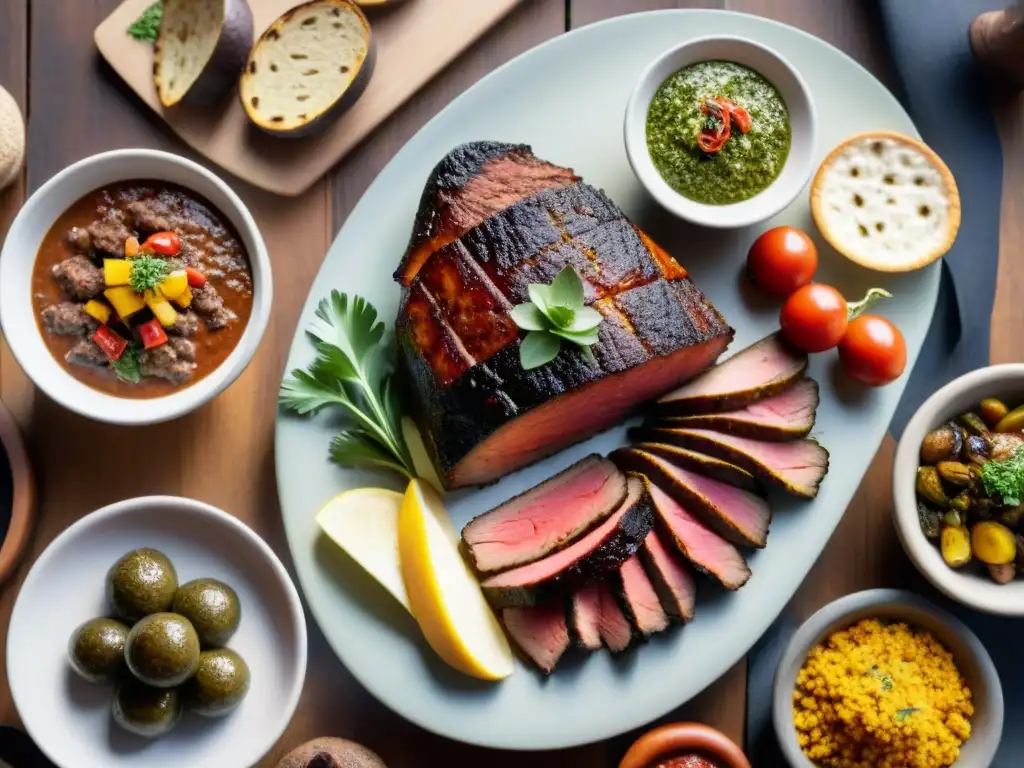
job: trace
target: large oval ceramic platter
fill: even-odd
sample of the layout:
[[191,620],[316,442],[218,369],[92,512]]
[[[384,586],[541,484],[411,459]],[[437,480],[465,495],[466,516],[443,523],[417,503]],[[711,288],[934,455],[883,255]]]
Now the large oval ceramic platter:
[[[340,468],[327,461],[327,446],[338,422],[326,414],[312,421],[281,415],[276,438],[277,475],[285,525],[298,576],[314,616],[341,661],[376,697],[403,716],[432,731],[463,741],[506,749],[558,749],[610,737],[661,716],[697,694],[742,657],[794,594],[836,527],[885,434],[906,380],[872,391],[853,386],[835,370],[835,353],[814,356],[809,372],[823,387],[814,434],[831,452],[831,469],[816,500],[777,503],[767,548],[749,557],[754,578],[737,593],[727,594],[702,581],[695,620],[684,628],[670,630],[618,659],[605,652],[563,663],[548,680],[521,664],[511,678],[499,684],[482,684],[447,668],[427,646],[414,623],[391,598],[318,532],[314,515],[325,501],[344,490],[370,484],[400,488],[397,478]],[[304,334],[318,300],[335,288],[370,298],[391,327],[398,307],[399,289],[390,277],[404,251],[424,182],[433,165],[457,143],[483,139],[529,143],[540,158],[573,168],[590,183],[601,188],[690,271],[695,282],[736,330],[733,352],[777,329],[778,306],[747,291],[742,273],[747,247],[764,227],[786,223],[813,232],[806,191],[777,218],[749,231],[703,231],[669,217],[646,197],[627,162],[621,133],[628,95],[645,66],[665,50],[687,40],[713,34],[744,36],[781,52],[804,77],[815,102],[819,123],[816,163],[839,141],[857,132],[880,128],[916,134],[912,123],[892,95],[864,69],[836,49],[796,29],[746,15],[704,11],[669,11],[629,16],[585,27],[534,49],[491,74],[449,105],[399,152],[368,190],[333,243],[305,306],[288,363],[289,369],[310,363],[313,353]],[[940,266],[907,275],[887,277],[855,267],[818,239],[822,262],[817,279],[837,285],[848,297],[859,297],[870,284],[888,288],[898,297],[878,309],[903,329],[913,365],[933,312]],[[606,453],[625,443],[625,424],[483,488],[448,494],[448,507],[456,526],[548,477],[590,452]]]

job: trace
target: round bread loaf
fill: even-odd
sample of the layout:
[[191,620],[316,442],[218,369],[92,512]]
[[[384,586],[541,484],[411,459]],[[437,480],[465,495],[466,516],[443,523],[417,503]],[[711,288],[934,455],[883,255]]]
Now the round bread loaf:
[[21,170],[24,158],[25,144],[25,130],[23,118],[19,106],[10,93],[0,86],[0,191],[10,185],[18,176]]
[[921,268],[946,253],[955,241],[961,218],[960,200],[955,180],[945,164],[934,151],[916,139],[895,132],[872,132],[854,136],[838,145],[823,161],[812,183],[811,206],[815,222],[822,235],[837,251],[862,266],[884,272],[902,272]]

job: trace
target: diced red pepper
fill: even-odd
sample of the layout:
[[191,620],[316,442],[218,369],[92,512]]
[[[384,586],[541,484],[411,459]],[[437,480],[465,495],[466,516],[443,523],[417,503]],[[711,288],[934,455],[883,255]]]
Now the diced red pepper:
[[110,360],[118,360],[124,352],[128,344],[126,340],[115,332],[108,326],[104,324],[99,326],[93,335],[93,339],[96,344],[107,356]]
[[148,321],[138,326],[137,330],[143,345],[144,349],[151,349],[160,346],[169,340],[162,326],[156,318],[153,318]]
[[164,231],[152,234],[146,239],[142,245],[142,250],[168,256],[175,256],[180,252],[181,248],[180,239],[176,233],[169,231]]
[[191,288],[200,288],[204,286],[207,280],[206,276],[198,270],[192,267],[186,267],[185,271],[187,276],[188,284]]

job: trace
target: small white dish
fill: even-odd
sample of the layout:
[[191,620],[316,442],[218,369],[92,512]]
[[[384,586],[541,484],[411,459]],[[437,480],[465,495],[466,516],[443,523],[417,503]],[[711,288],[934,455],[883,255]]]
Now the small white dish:
[[988,397],[1000,398],[1009,404],[1024,402],[1024,364],[1005,364],[975,370],[952,381],[934,393],[917,411],[906,427],[897,447],[893,469],[893,515],[897,533],[905,551],[918,570],[938,589],[952,599],[979,611],[1006,616],[1024,616],[1024,577],[1003,585],[998,584],[986,574],[950,568],[942,558],[939,548],[922,534],[918,517],[915,484],[921,444],[927,433],[958,415],[976,407],[981,400]]
[[904,622],[928,631],[951,653],[959,671],[971,691],[975,714],[970,718],[972,734],[962,745],[960,755],[952,768],[989,768],[999,746],[1004,722],[1004,699],[998,673],[987,651],[974,633],[955,617],[910,592],[891,589],[876,589],[850,594],[824,606],[803,623],[791,639],[778,666],[773,685],[773,724],[784,756],[791,768],[816,768],[815,764],[804,755],[798,743],[793,715],[793,693],[797,676],[811,649],[834,632],[870,618]]
[[[744,38],[729,36],[709,36],[686,42],[665,52],[645,69],[631,95],[626,108],[624,127],[625,148],[632,169],[649,193],[665,208],[677,216],[696,224],[716,228],[740,228],[768,219],[787,207],[808,183],[812,172],[816,141],[816,117],[813,102],[804,80],[788,61],[772,49]],[[747,200],[727,205],[712,205],[696,202],[675,191],[660,175],[649,154],[646,133],[647,112],[654,95],[666,79],[683,68],[704,61],[731,61],[747,67],[759,73],[777,89],[789,111],[791,134],[790,152],[781,173],[769,187]]]
[[[307,660],[306,628],[299,596],[283,566],[265,542],[236,518],[209,505],[183,498],[154,496],[123,501],[96,511],[69,527],[47,547],[30,571],[17,597],[7,635],[7,674],[14,703],[25,728],[47,756],[61,768],[154,768],[158,766],[248,766],[256,764],[278,739],[294,714],[303,685]],[[113,723],[110,708],[114,687],[89,685],[72,671],[67,658],[67,642],[73,630],[85,620],[108,613],[104,590],[106,570],[121,556],[138,547],[152,547],[165,553],[174,565],[181,583],[204,576],[222,580],[236,589],[241,605],[241,623],[227,646],[243,656],[251,671],[251,689],[237,710],[224,718],[207,720],[186,712],[176,727],[161,739],[147,740],[124,731]]]
[[[17,361],[35,385],[62,406],[94,420],[121,425],[144,425],[175,419],[205,404],[229,386],[243,372],[255,353],[268,323],[272,299],[271,265],[265,244],[254,219],[242,201],[223,180],[198,164],[173,154],[149,149],[126,149],[102,153],[80,160],[52,177],[27,200],[12,224],[0,252],[0,326]],[[205,197],[235,227],[248,254],[253,280],[253,304],[250,317],[237,346],[220,366],[200,380],[164,397],[139,399],[119,398],[88,386],[70,375],[50,352],[41,333],[32,304],[32,274],[40,244],[56,219],[81,197],[110,183],[138,179],[150,179],[174,183]]]

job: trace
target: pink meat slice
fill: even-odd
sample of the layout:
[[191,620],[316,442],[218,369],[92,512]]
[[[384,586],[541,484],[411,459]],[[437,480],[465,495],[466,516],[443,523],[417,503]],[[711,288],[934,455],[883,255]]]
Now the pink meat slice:
[[[689,569],[679,554],[664,543],[657,532],[652,531],[645,540],[639,554],[647,574],[665,612],[671,617],[686,622],[692,620],[695,612],[696,586],[695,581]],[[651,493],[662,493],[659,489],[652,488]]]
[[622,652],[628,648],[632,640],[632,626],[620,607],[609,584],[601,582],[598,587],[600,610],[600,636],[605,645],[614,653]]
[[571,597],[570,613],[571,629],[577,643],[582,648],[593,651],[602,648],[601,633],[601,610],[600,587],[599,582],[591,582],[577,590]]
[[535,561],[572,543],[581,535],[615,511],[626,495],[626,477],[613,463],[594,453],[524,493],[475,518],[466,525],[462,532],[463,541],[476,568],[481,572],[495,572]]
[[644,638],[668,628],[669,620],[653,585],[648,577],[638,556],[634,555],[623,563],[617,574],[617,590],[621,598],[626,613],[632,621],[633,625]]
[[674,544],[679,553],[699,571],[714,578],[727,588],[735,590],[743,586],[750,577],[751,573],[743,557],[737,548],[710,529],[658,486],[652,483],[650,491],[654,504],[658,529],[666,540]]
[[545,674],[550,674],[570,644],[568,629],[563,604],[540,606],[507,608],[502,611],[502,619],[508,634],[520,651]]

